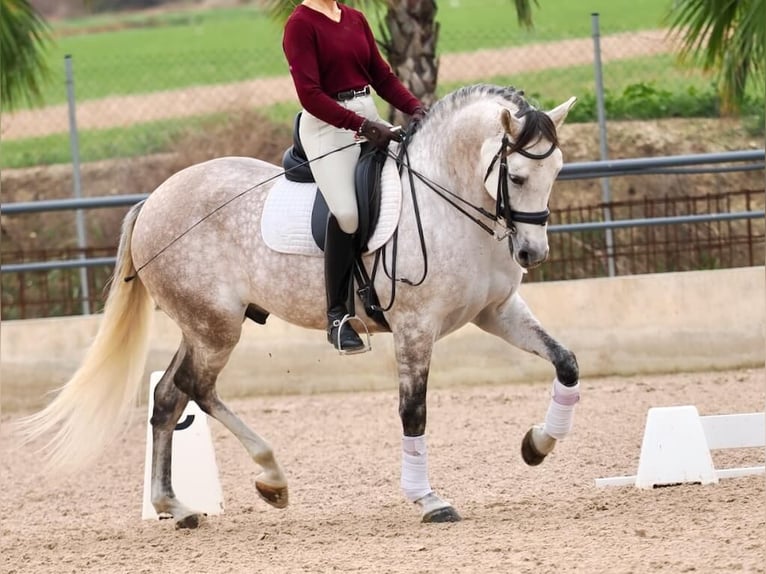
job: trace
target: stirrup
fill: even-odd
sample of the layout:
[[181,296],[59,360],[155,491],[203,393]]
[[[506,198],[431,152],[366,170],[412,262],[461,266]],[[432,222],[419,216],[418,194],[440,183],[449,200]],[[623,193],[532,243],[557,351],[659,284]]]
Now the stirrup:
[[[338,351],[340,355],[347,355],[360,354],[366,352],[371,351],[370,334],[364,322],[358,317],[345,314],[341,320],[335,319],[330,326],[333,328],[337,328],[337,340],[333,341],[329,332],[328,333],[328,339]],[[365,346],[360,348],[347,350],[342,348],[340,342],[340,335],[343,325],[353,320],[359,322],[364,330],[364,335],[367,341]]]

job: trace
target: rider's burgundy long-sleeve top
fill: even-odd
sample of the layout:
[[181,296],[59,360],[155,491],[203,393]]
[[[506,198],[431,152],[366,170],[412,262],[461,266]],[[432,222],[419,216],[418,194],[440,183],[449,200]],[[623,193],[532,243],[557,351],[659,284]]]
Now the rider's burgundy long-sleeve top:
[[338,104],[334,96],[340,92],[352,89],[359,89],[369,84],[380,97],[404,113],[411,115],[421,104],[398,79],[380,53],[367,20],[360,11],[338,3],[341,13],[340,22],[336,22],[319,12],[303,5],[298,5],[289,18],[284,29],[283,48],[301,105],[314,116],[334,126],[355,131],[359,129],[364,118]]

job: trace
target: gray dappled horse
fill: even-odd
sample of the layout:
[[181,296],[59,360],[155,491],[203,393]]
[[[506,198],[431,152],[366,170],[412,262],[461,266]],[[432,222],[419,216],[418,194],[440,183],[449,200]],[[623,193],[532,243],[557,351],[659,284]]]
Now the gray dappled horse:
[[[325,329],[323,258],[279,254],[264,244],[259,228],[264,201],[281,168],[253,158],[225,157],[194,165],[174,174],[125,216],[114,276],[98,334],[79,369],[45,409],[21,422],[27,439],[50,435],[45,451],[49,463],[62,467],[92,460],[123,427],[143,380],[150,322],[155,304],[176,322],[182,333],[181,344],[156,389],[152,419],[153,437],[151,501],[159,515],[172,516],[178,527],[197,527],[201,515],[176,498],[171,483],[172,436],[175,425],[190,398],[237,437],[261,470],[254,483],[261,498],[278,509],[288,505],[287,480],[269,444],[226,406],[216,394],[215,382],[239,339],[245,317],[264,319],[269,313],[302,327]],[[518,292],[524,272],[547,258],[547,207],[552,186],[563,163],[556,132],[576,99],[572,98],[547,113],[534,108],[514,89],[488,85],[463,87],[438,101],[408,143],[408,158],[414,177],[405,168],[402,173],[403,198],[398,227],[397,276],[423,277],[421,284],[396,282],[394,305],[384,314],[393,335],[399,378],[399,410],[403,429],[401,486],[406,499],[417,504],[424,522],[459,521],[459,513],[430,488],[426,444],[426,391],[432,348],[437,340],[470,322],[519,348],[546,358],[555,366],[556,377],[544,423],[531,428],[522,441],[522,455],[527,464],[538,464],[571,429],[574,406],[579,396],[578,369],[574,355],[545,332]],[[394,284],[380,273],[373,283],[381,301],[390,301]],[[372,333],[384,330],[358,306],[360,318]]]

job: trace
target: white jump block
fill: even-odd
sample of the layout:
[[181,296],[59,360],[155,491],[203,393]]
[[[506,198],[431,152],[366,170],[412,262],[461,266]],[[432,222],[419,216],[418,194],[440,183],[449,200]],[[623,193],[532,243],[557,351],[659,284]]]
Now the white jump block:
[[763,447],[766,443],[766,414],[762,412],[724,415],[700,416],[695,406],[654,407],[648,410],[638,467],[637,475],[595,479],[596,486],[633,486],[646,489],[663,486],[687,483],[716,484],[720,479],[766,473],[766,468],[762,466],[721,469],[714,468],[710,451],[717,449]]
[[[191,509],[210,515],[221,514],[224,509],[223,497],[213,444],[206,414],[191,400],[180,418],[173,435],[172,476],[172,485],[177,498]],[[149,389],[147,431],[142,519],[155,519],[159,518],[151,503],[151,462],[153,438],[150,420],[153,408],[154,389],[163,375],[163,371],[151,372]]]

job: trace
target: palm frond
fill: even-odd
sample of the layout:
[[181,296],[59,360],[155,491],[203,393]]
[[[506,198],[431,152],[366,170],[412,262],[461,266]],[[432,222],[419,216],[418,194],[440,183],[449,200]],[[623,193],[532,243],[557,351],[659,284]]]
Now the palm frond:
[[49,26],[39,13],[25,0],[0,0],[0,60],[3,64],[0,68],[0,100],[4,109],[13,109],[23,101],[33,104],[41,103],[43,83],[50,79],[50,71],[46,62],[45,53],[52,37]]
[[766,0],[675,0],[667,18],[671,30],[678,32],[681,38],[680,59],[698,63],[703,69],[716,72],[720,81],[720,90],[725,105],[730,109],[735,109],[744,99],[746,85],[751,77],[763,77],[766,57]]
[[[517,15],[518,22],[521,27],[528,28],[533,28],[532,9],[532,2],[529,0],[514,0],[514,4]],[[532,0],[535,6],[539,7],[539,4],[538,0]]]

